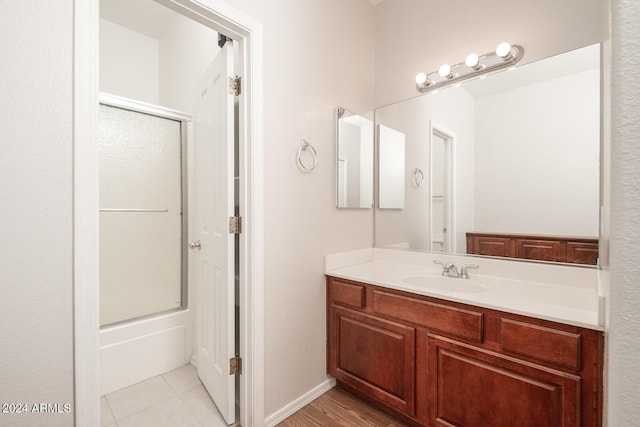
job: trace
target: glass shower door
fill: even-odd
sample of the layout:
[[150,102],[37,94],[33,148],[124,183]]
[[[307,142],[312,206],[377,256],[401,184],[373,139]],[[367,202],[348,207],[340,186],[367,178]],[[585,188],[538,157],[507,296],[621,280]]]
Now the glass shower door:
[[117,107],[100,105],[98,146],[99,157],[100,225],[100,322],[102,326],[179,308],[182,304],[182,122]]

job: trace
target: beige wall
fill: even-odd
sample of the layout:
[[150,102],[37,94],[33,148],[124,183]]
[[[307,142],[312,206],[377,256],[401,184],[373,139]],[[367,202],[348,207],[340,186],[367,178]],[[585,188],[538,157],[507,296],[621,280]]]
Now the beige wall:
[[105,19],[100,19],[99,30],[100,48],[99,46],[100,80],[99,85],[100,91],[158,105],[160,101],[159,44],[158,40],[134,31]]
[[72,1],[29,1],[23,2],[3,2],[0,17],[0,53],[2,60],[0,67],[0,221],[0,403],[27,403],[29,414],[7,414],[0,412],[0,426],[73,426],[73,414],[41,414],[32,412],[33,404],[46,403],[73,404],[72,236]]
[[492,51],[502,40],[521,45],[526,49],[522,64],[601,41],[608,28],[607,11],[607,0],[523,0],[519,1],[499,0],[470,1],[466,0],[387,0],[379,4],[376,9],[376,106],[381,106],[417,95],[415,88],[415,75],[419,72],[432,72],[445,63],[453,64],[463,62],[467,54],[474,52],[482,54]]
[[178,15],[173,18],[158,42],[159,49],[160,105],[193,115],[193,107],[196,97],[199,80],[220,50],[217,39],[218,33],[203,25],[185,17]]
[[608,383],[608,425],[612,427],[640,425],[640,411],[637,406],[640,401],[640,371],[638,367],[638,356],[640,352],[640,262],[640,227],[638,223],[640,215],[640,145],[637,140],[640,129],[640,100],[638,96],[640,88],[640,37],[640,4],[635,0],[614,0],[612,4],[613,20],[612,101],[611,194],[611,279],[610,298],[608,305],[610,316],[607,339]]
[[[325,347],[325,291],[323,273],[323,254],[372,246],[373,217],[370,210],[339,210],[335,208],[336,194],[335,108],[339,106],[360,114],[373,110],[374,9],[367,0],[229,0],[228,3],[261,22],[264,27],[264,153],[265,247],[265,413],[267,417],[326,380]],[[304,173],[297,168],[295,157],[301,139],[307,140],[318,151],[318,163],[314,172]]]
[[[582,236],[599,236],[600,86],[600,73],[598,68],[479,98],[476,102],[474,178],[474,216],[473,231]],[[538,170],[544,164],[544,173],[536,174],[534,181],[527,171]],[[594,65],[598,65],[599,47],[595,46]],[[499,173],[494,170],[500,164]]]
[[100,19],[100,91],[110,94],[158,105],[192,115],[194,96],[198,80],[220,50],[218,46],[217,32],[197,22],[176,13],[168,23],[162,34],[157,39],[143,34],[105,19]]

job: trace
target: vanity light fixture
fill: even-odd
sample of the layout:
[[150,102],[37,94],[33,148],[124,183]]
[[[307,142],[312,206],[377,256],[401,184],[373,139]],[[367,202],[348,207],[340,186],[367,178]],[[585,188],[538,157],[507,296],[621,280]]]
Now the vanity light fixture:
[[495,52],[496,52],[497,57],[498,56],[504,60],[508,60],[512,58],[513,54],[511,50],[511,45],[507,42],[503,42],[498,45]]
[[445,64],[440,67],[437,72],[425,73],[420,73],[416,75],[416,88],[419,92],[424,93],[429,92],[441,87],[447,86],[490,73],[507,67],[511,67],[521,60],[524,54],[524,47],[517,45],[512,45],[506,42],[499,44],[495,51],[479,56],[474,53],[469,54],[466,58],[464,62],[456,64],[452,66]]
[[422,85],[427,84],[428,86],[428,79],[426,74],[424,73],[418,73],[416,76],[416,84],[418,85]]
[[479,57],[476,53],[471,53],[466,57],[465,61],[465,65],[470,68],[474,70],[478,70],[482,67],[479,61]]
[[452,68],[448,64],[444,64],[438,69],[438,74],[442,77],[446,79],[452,79],[454,76],[452,72]]

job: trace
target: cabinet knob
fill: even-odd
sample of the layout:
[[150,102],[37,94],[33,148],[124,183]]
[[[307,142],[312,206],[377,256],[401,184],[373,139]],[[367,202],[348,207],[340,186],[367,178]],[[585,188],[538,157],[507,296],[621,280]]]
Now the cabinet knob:
[[188,245],[191,250],[198,249],[196,250],[201,250],[202,248],[201,241],[199,240],[195,241],[191,241]]

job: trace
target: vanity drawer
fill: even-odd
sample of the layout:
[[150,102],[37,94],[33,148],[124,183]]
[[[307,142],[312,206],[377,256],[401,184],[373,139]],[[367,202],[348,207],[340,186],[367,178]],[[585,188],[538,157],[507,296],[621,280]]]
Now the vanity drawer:
[[357,308],[364,308],[365,304],[365,287],[361,285],[344,282],[336,279],[331,279],[330,284],[330,292],[331,302]]
[[574,370],[580,370],[581,364],[581,336],[578,334],[508,319],[501,318],[501,346],[504,351],[530,357],[538,360]]
[[437,331],[449,335],[477,342],[483,342],[483,313],[443,305],[423,300],[394,294],[378,290],[373,290],[373,309],[374,313],[413,323],[427,328],[432,331]]

